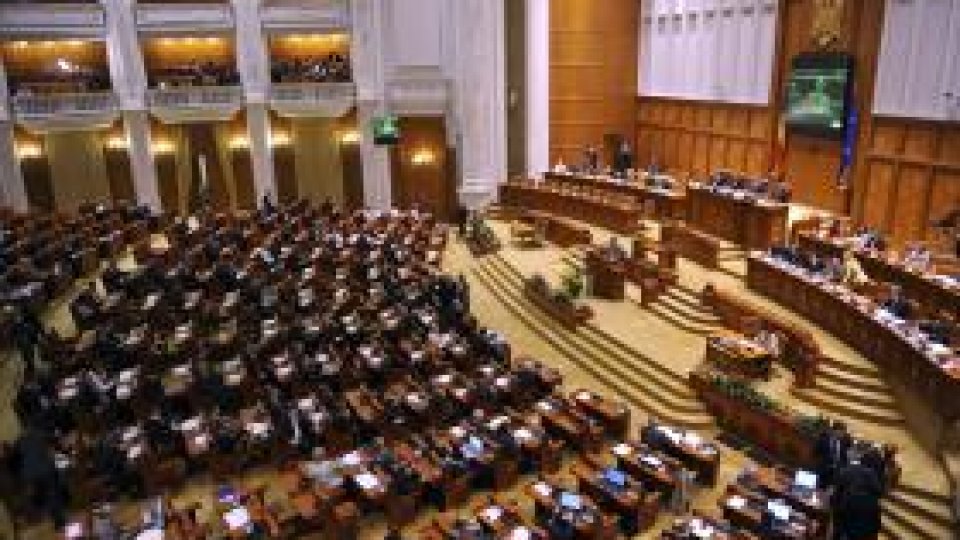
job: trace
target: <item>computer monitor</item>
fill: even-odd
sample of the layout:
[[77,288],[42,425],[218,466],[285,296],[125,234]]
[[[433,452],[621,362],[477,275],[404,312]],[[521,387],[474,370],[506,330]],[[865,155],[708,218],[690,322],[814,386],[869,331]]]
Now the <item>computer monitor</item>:
[[581,498],[578,494],[567,492],[561,493],[559,503],[562,508],[572,510],[580,510],[582,506],[582,502]]
[[801,488],[813,490],[817,488],[818,479],[817,475],[809,471],[803,470],[798,470],[795,475],[794,484]]
[[790,514],[790,510],[788,506],[778,501],[769,501],[767,504],[767,510],[777,521],[785,521],[789,520]]
[[611,484],[617,486],[622,487],[626,485],[626,477],[625,473],[619,470],[613,468],[609,468],[604,471],[604,479]]

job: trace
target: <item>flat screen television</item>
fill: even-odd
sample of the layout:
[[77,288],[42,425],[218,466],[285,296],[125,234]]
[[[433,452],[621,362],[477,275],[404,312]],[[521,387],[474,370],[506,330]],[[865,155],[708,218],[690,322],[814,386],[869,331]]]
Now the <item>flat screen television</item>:
[[386,116],[376,117],[373,121],[373,139],[375,144],[380,145],[393,145],[398,143],[400,138],[400,131],[397,116],[388,115]]
[[805,53],[793,58],[788,84],[786,104],[786,126],[791,133],[841,140],[844,136],[851,105],[853,73],[853,59],[850,55],[831,53]]

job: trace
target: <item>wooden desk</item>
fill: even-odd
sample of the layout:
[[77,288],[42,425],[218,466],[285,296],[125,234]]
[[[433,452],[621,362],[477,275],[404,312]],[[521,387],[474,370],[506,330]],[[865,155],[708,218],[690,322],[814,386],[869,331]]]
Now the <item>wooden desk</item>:
[[761,348],[742,335],[726,333],[708,336],[706,343],[706,360],[716,365],[723,371],[748,379],[769,379],[772,365],[772,358],[769,352]]
[[607,255],[605,248],[594,248],[587,251],[586,260],[586,274],[592,278],[593,288],[593,296],[604,299],[613,300],[622,300],[625,296],[625,281],[626,269],[624,261],[619,259],[610,259]]
[[565,188],[570,188],[599,194],[624,196],[632,198],[639,204],[652,205],[654,211],[652,217],[659,220],[666,219],[686,219],[687,205],[686,197],[683,191],[654,188],[638,182],[614,180],[608,177],[548,172],[543,177],[549,182]]
[[575,192],[542,185],[538,186],[530,182],[510,182],[499,185],[499,201],[502,205],[540,211],[581,221],[609,229],[622,234],[633,234],[638,228],[641,215],[641,207],[634,203],[623,202],[614,198],[580,194]]
[[912,385],[918,394],[924,396],[938,413],[948,420],[960,416],[960,400],[955,399],[960,393],[960,357],[955,350],[945,354],[935,354],[928,349],[921,349],[909,340],[906,336],[874,318],[874,308],[867,302],[841,288],[829,288],[778,265],[763,257],[749,257],[748,262],[747,285],[751,290],[769,297],[819,325],[883,368],[888,375]]
[[722,194],[705,187],[690,185],[687,190],[687,197],[689,205],[688,223],[692,227],[749,249],[766,249],[774,245],[780,245],[786,241],[788,204],[757,201],[747,198],[738,198],[732,195]]
[[[923,273],[909,270],[897,260],[894,254],[860,250],[855,253],[865,273],[873,280],[882,282],[899,284],[907,297],[915,300],[931,311],[943,311],[954,314],[960,313],[960,285],[952,285],[940,280],[933,273]],[[824,258],[841,258],[850,245],[848,239],[823,237],[816,233],[804,232],[799,234],[798,244],[801,251],[807,253],[815,253]]]

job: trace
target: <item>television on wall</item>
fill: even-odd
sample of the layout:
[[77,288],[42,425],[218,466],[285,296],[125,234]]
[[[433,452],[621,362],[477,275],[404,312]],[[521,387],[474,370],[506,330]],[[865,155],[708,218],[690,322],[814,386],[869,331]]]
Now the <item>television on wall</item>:
[[788,82],[786,105],[786,125],[789,132],[817,137],[843,140],[852,104],[853,70],[853,59],[850,55],[831,53],[806,53],[799,55],[793,59]]
[[398,143],[400,138],[400,133],[398,119],[396,116],[389,115],[377,117],[373,120],[373,127],[372,125],[374,143],[378,145],[393,145]]

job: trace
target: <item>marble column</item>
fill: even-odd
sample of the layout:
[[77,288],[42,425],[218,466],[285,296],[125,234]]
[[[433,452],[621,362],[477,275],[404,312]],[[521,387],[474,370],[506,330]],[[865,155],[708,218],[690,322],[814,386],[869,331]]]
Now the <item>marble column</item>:
[[136,27],[135,0],[101,0],[106,15],[105,22],[105,41],[113,91],[118,96],[120,108],[124,110],[141,110],[145,108],[145,96],[147,84],[144,62]]
[[[0,204],[10,207],[19,212],[27,212],[29,208],[23,176],[16,154],[14,131],[14,125],[11,112],[8,107],[9,99],[0,99]],[[9,95],[5,70],[2,62],[0,62],[0,97]]]
[[16,153],[13,122],[7,119],[0,120],[0,181],[0,185],[3,205],[8,206],[19,212],[28,212],[29,207],[24,180]]
[[163,211],[160,197],[157,173],[152,151],[150,127],[148,113],[144,110],[129,110],[123,112],[123,117],[134,190],[138,204],[147,206],[154,212]]
[[372,122],[377,115],[385,112],[384,97],[384,37],[383,20],[386,3],[394,0],[351,0],[352,39],[351,52],[354,79],[357,95],[358,124],[362,134],[360,149],[363,170],[364,198],[366,207],[382,209],[390,208],[392,202],[391,170],[388,149],[373,144],[371,128]]
[[358,123],[364,133],[360,145],[363,173],[364,200],[367,207],[374,209],[389,209],[392,205],[392,179],[388,147],[374,145],[370,127],[375,117],[383,112],[375,105],[360,103],[358,107]]
[[269,98],[270,83],[269,68],[269,59],[265,37],[262,28],[262,21],[260,15],[260,7],[263,0],[232,0],[233,9],[236,32],[236,54],[237,68],[244,87],[245,98],[247,103],[266,103]]
[[460,200],[468,207],[480,207],[495,198],[498,184],[506,179],[506,85],[504,0],[456,0],[449,3],[448,8],[453,10],[449,27],[455,52],[447,69],[453,80],[453,114],[458,135],[457,139],[461,175]]
[[271,140],[269,112],[267,106],[262,103],[250,103],[247,107],[247,123],[249,146],[253,176],[254,191],[257,205],[266,196],[273,201],[277,200],[273,158]]
[[525,0],[526,20],[526,102],[527,106],[526,123],[526,150],[527,174],[532,175],[541,174],[550,169],[549,156],[549,30],[550,0]]

